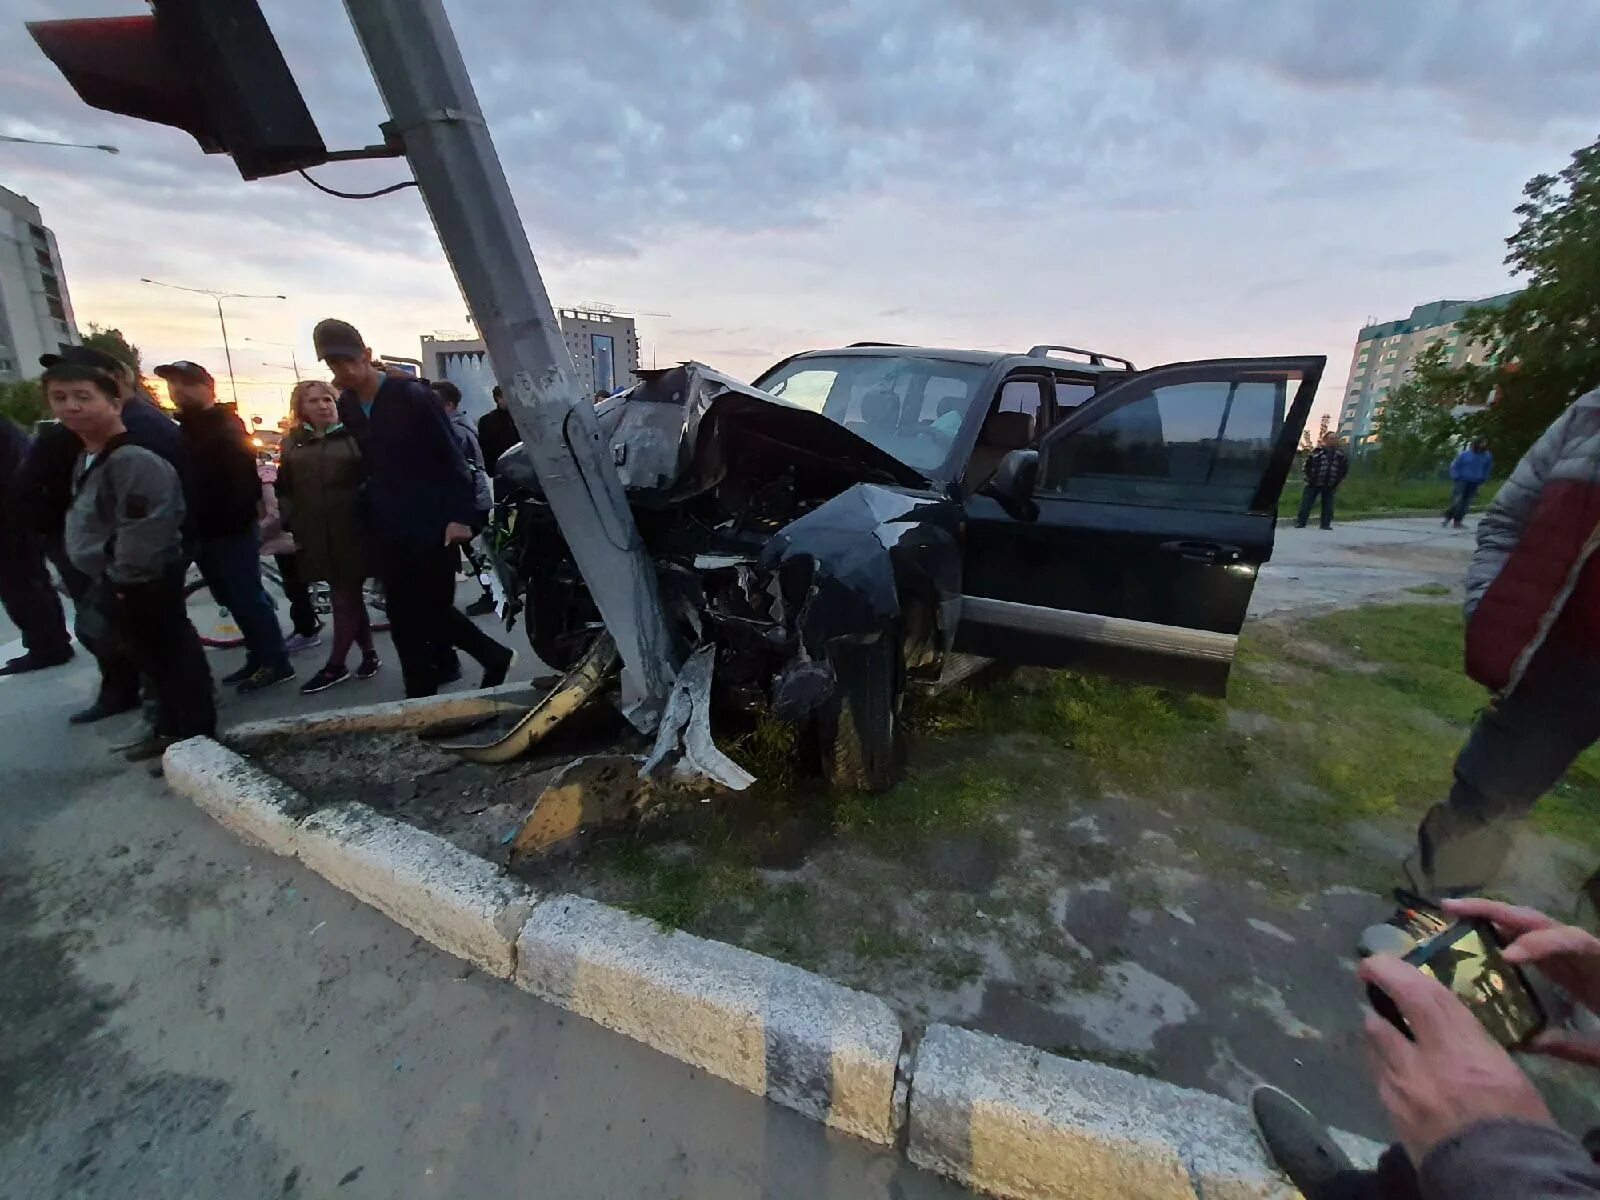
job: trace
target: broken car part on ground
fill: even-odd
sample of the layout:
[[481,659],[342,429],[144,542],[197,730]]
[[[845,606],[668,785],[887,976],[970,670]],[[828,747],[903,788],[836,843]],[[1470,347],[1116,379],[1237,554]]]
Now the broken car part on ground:
[[[750,780],[710,742],[708,720],[751,722],[765,714],[795,725],[828,782],[881,791],[897,782],[905,757],[899,710],[909,683],[936,684],[980,656],[1008,665],[1066,667],[1220,696],[1258,571],[1271,556],[1276,507],[1325,362],[1320,356],[1186,362],[1139,371],[1124,360],[1047,345],[1014,354],[860,344],[786,358],[749,387],[698,363],[642,372],[640,384],[597,405],[598,422],[659,575],[661,592],[687,667],[675,693],[682,712],[651,753],[648,767],[701,773],[737,789]],[[488,538],[512,601],[506,621],[525,609],[531,646],[551,666],[579,671],[555,689],[567,711],[598,690],[596,642],[605,632],[526,457],[515,447],[496,465],[499,504]],[[545,704],[501,746],[472,754],[518,753],[554,724]]]

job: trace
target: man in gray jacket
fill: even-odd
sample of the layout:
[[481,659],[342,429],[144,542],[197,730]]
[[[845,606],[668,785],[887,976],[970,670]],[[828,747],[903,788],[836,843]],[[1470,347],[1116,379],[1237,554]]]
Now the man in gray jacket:
[[177,471],[160,456],[128,440],[118,385],[108,374],[91,367],[63,364],[47,368],[41,380],[54,415],[84,443],[72,476],[72,501],[65,518],[64,547],[72,565],[90,581],[77,618],[85,641],[98,640],[117,646],[154,685],[158,700],[154,734],[124,750],[129,762],[159,757],[172,742],[216,731],[210,674],[196,632],[187,617],[183,592],[185,557],[181,538],[186,509]]
[[[1359,979],[1390,997],[1412,1033],[1410,1038],[1375,1012],[1368,1011],[1365,1033],[1377,1091],[1398,1139],[1371,1172],[1359,1171],[1329,1133],[1307,1110],[1279,1090],[1263,1086],[1251,1098],[1251,1112],[1270,1157],[1309,1200],[1593,1200],[1600,1197],[1600,1170],[1588,1151],[1556,1125],[1542,1097],[1506,1050],[1493,1040],[1465,1004],[1439,981],[1396,957],[1379,955],[1362,961]],[[1444,904],[1449,918],[1490,920],[1503,935],[1506,962],[1537,969],[1589,1012],[1600,1013],[1600,939],[1579,928],[1563,926],[1534,910],[1483,900],[1456,900]],[[1600,1068],[1600,1040],[1565,1031],[1545,1031],[1520,1050]]]

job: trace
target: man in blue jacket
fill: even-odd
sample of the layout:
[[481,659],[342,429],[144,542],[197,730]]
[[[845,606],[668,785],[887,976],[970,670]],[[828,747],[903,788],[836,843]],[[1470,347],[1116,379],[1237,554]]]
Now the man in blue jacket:
[[1473,440],[1468,448],[1461,451],[1451,465],[1450,474],[1454,485],[1451,502],[1444,515],[1444,524],[1463,529],[1463,521],[1477,492],[1490,476],[1493,466],[1493,457],[1482,438]]
[[409,698],[437,693],[446,643],[465,652],[484,666],[483,688],[504,682],[515,653],[487,635],[454,606],[456,545],[469,541],[478,510],[471,476],[442,406],[425,382],[389,375],[378,368],[360,333],[347,322],[329,319],[317,324],[312,335],[318,357],[327,363],[340,392],[340,419],[360,444],[367,475],[366,510],[376,570],[385,587],[393,640]]

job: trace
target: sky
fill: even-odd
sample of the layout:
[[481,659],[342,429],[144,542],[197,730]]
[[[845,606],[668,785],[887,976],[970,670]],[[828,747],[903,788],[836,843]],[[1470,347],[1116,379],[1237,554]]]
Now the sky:
[[[1593,138],[1600,105],[1600,4],[1584,0],[855,0],[450,0],[447,6],[548,289],[557,304],[607,303],[638,317],[645,364],[696,358],[747,380],[789,352],[867,340],[1024,351],[1035,343],[1072,343],[1153,363],[1235,355],[1321,353],[1329,357],[1318,409],[1337,405],[1357,328],[1438,298],[1478,298],[1515,286],[1502,260],[1523,184]],[[117,145],[121,154],[0,144],[0,183],[33,199],[58,237],[77,320],[122,328],[151,364],[183,356],[225,373],[215,307],[205,298],[141,283],[140,279],[285,298],[226,302],[242,407],[275,421],[292,380],[289,350],[312,375],[310,328],[324,315],[353,320],[378,352],[416,357],[420,334],[470,330],[465,307],[416,190],[364,202],[331,199],[294,176],[244,183],[225,156],[204,156],[185,133],[88,109],[25,34],[24,20],[141,13],[138,0],[5,0],[0,30],[0,134]],[[342,7],[333,0],[263,0],[262,6],[330,147],[367,145],[386,115]],[[408,177],[403,161],[324,166],[313,174],[341,190],[370,190]]]

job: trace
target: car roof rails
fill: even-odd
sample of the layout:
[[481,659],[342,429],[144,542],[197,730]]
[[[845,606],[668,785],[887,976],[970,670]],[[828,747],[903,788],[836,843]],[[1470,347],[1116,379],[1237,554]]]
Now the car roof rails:
[[877,341],[859,341],[850,344],[847,348],[871,348],[875,347],[904,348],[906,344]]
[[1133,363],[1125,358],[1065,345],[1047,344],[1049,345],[1035,345],[1027,353],[1027,357],[1046,357],[1050,351],[1056,351],[1085,356],[1092,366],[1104,366],[1110,363],[1119,364],[1128,371],[1136,370]]

